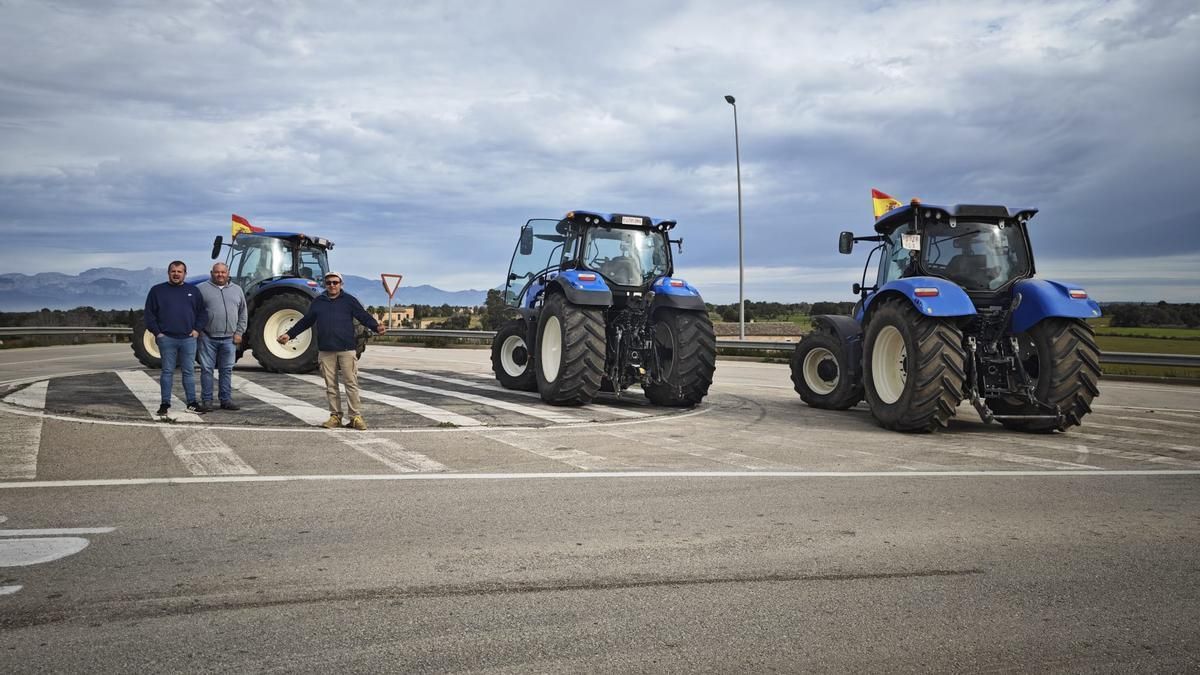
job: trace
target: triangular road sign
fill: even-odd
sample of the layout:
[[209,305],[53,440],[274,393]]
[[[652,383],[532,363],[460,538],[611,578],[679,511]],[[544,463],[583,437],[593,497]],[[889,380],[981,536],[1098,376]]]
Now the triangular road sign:
[[393,297],[400,284],[402,278],[402,274],[380,274],[385,292],[388,294],[389,298]]

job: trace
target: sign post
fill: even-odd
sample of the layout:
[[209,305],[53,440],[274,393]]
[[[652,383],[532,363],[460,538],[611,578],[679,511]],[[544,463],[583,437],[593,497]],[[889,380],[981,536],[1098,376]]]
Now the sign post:
[[387,294],[389,299],[388,310],[388,324],[389,328],[395,328],[393,321],[393,298],[399,286],[402,279],[402,274],[388,274],[384,273],[380,275],[384,289]]

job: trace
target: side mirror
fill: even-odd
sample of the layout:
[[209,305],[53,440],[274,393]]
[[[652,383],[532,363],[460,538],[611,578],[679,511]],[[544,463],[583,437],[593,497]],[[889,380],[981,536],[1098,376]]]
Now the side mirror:
[[533,231],[527,227],[522,229],[520,237],[519,248],[520,255],[530,255],[533,251],[534,246],[533,235]]
[[839,240],[838,249],[841,254],[850,254],[852,251],[854,243],[854,236],[852,232],[844,231],[839,234]]
[[212,249],[211,254],[211,258],[215,260],[219,256],[223,240],[222,235],[217,235],[214,240]]
[[669,240],[668,244],[669,243],[675,243],[677,246],[678,253],[682,254],[683,238],[681,238],[674,240]]

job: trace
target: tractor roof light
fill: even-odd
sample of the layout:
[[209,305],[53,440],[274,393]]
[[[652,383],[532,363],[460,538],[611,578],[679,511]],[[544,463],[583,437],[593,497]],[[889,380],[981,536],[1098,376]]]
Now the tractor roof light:
[[1069,292],[1069,296],[1074,299],[1087,299],[1088,295],[1086,291],[1082,289],[1070,289]]
[[939,296],[939,289],[935,287],[917,287],[913,292],[916,297],[935,297]]

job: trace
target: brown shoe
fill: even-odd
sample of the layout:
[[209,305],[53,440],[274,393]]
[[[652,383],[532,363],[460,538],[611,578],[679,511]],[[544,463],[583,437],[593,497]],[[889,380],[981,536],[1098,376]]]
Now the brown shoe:
[[341,414],[330,414],[330,418],[326,422],[322,424],[323,427],[329,429],[334,429],[342,427],[342,419]]
[[346,426],[357,430],[367,430],[367,425],[364,419],[361,415],[357,415],[352,417],[350,421]]

